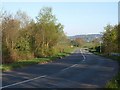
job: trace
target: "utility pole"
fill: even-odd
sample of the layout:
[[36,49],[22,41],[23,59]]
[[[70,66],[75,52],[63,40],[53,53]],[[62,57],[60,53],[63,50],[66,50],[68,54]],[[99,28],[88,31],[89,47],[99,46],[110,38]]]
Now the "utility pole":
[[101,52],[101,45],[102,41],[100,41],[100,54]]

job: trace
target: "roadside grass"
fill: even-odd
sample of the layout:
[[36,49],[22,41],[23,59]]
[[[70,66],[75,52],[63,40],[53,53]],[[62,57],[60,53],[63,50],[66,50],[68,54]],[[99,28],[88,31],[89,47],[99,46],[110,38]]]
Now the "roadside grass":
[[42,64],[54,61],[55,60],[60,59],[66,56],[69,56],[71,51],[75,50],[73,49],[69,49],[68,51],[61,53],[59,53],[53,56],[40,58],[36,58],[29,60],[19,60],[15,62],[8,64],[4,64],[0,65],[0,71],[1,69],[4,73],[4,71],[9,71],[17,68],[21,68],[27,66],[41,63]]
[[97,52],[91,52],[97,55],[103,56],[104,57],[109,58],[118,62],[119,64],[119,70],[116,76],[111,79],[105,86],[105,88],[118,88],[120,90],[120,56],[111,56],[105,55],[101,53]]
[[16,68],[20,68],[30,65],[41,63],[45,63],[53,60],[54,58],[55,57],[51,58],[53,57],[47,57],[45,58],[36,58],[29,60],[20,60],[13,63],[7,64],[3,64],[0,66],[1,68],[0,69],[2,69],[2,71],[8,71]]
[[116,61],[119,63],[119,70],[116,76],[106,84],[106,88],[119,88],[119,90],[120,90],[120,56],[107,56],[103,55],[106,57]]
[[106,88],[118,88],[120,90],[120,70],[117,75],[111,80],[106,84]]

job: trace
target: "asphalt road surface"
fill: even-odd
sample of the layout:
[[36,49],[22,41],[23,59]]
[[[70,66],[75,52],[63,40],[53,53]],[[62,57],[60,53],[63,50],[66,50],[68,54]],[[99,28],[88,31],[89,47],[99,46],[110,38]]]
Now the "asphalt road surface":
[[118,70],[118,66],[117,62],[111,60],[103,57],[98,56],[88,52],[88,51],[77,49],[76,51],[69,56],[65,57],[66,58],[56,60],[53,62],[52,62],[45,64],[40,64],[34,65],[27,67],[16,69],[12,71],[2,73],[2,88],[104,88],[105,84],[116,74]]

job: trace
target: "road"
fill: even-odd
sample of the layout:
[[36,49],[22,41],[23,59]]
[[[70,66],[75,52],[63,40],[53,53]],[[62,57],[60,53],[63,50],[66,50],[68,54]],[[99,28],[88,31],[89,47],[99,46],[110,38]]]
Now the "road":
[[65,57],[66,58],[56,60],[53,62],[52,62],[45,64],[41,64],[33,65],[31,66],[13,70],[14,71],[4,72],[2,75],[2,84],[3,88],[103,88],[108,81],[116,74],[118,70],[118,66],[117,62],[111,60],[106,58],[95,55],[87,51],[78,49],[79,50],[77,50],[69,56]]

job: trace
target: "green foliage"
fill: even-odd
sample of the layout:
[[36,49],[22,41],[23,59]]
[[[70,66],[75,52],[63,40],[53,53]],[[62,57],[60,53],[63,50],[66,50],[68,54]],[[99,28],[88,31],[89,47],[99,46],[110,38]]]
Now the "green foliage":
[[[47,7],[43,8],[40,10],[39,16],[38,14],[37,18],[37,22],[36,26],[37,24],[37,30],[38,28],[36,35],[37,38],[35,38],[37,42],[36,43],[37,46],[36,51],[37,56],[49,56],[53,54],[54,54],[54,48],[53,48],[59,41],[62,36],[63,32],[63,25],[60,25],[62,24],[55,22],[57,21],[56,17],[52,14],[52,9]],[[38,52],[41,51],[41,53]],[[39,37],[39,41],[38,39]]]
[[57,58],[61,58],[69,55],[69,53],[66,53],[69,52],[73,51],[73,49],[71,49],[66,52],[64,53],[57,53],[56,55],[48,57],[38,58],[30,59],[24,60],[26,59],[22,60],[19,60],[12,63],[9,63],[0,65],[0,70],[5,71],[9,71],[13,69],[20,68],[34,64],[42,63],[40,64],[42,64],[56,60]]
[[21,37],[17,42],[16,45],[16,49],[20,51],[27,52],[25,51],[30,51],[30,47],[29,43],[25,38]]
[[76,38],[75,41],[76,42],[77,46],[81,47],[85,44],[85,40],[81,38]]
[[76,47],[80,46],[79,45],[79,43],[74,40],[71,40],[71,45],[75,46]]
[[[120,88],[120,72],[118,72],[118,74],[111,80],[106,84],[106,88],[117,88],[119,90]],[[119,58],[120,58],[120,57],[119,56]],[[119,59],[118,58],[118,60],[119,60]]]
[[[102,37],[103,41],[104,53],[109,54],[112,52],[118,52],[119,48],[118,50],[118,44],[119,46],[118,41],[118,33],[117,35],[118,31],[118,27],[116,24],[115,26],[107,25],[105,28],[105,32],[103,34],[103,39]],[[111,48],[110,49],[110,47],[111,47]]]
[[118,32],[117,36],[118,34],[118,39],[117,37],[118,41],[118,51],[120,54],[120,22],[117,29],[117,34]]
[[19,60],[30,59],[38,57],[43,57],[54,56],[61,52],[61,53],[65,51],[64,49],[67,48],[71,48],[66,46],[69,45],[69,44],[63,31],[64,26],[60,23],[58,22],[54,14],[53,16],[52,8],[47,7],[43,7],[36,18],[37,23],[29,17],[25,12],[20,11],[16,12],[15,16],[14,16],[11,14],[6,13],[6,12],[1,15],[3,15],[2,22],[2,27],[3,39],[2,43],[3,63],[11,63],[15,62]]
[[[119,53],[120,51],[119,46],[120,48],[120,42],[119,44],[120,40],[120,36],[119,38],[120,35],[119,30],[120,32],[120,28],[119,25],[111,26],[113,25],[107,25],[105,28],[105,32],[103,34],[102,41],[103,39],[102,48],[102,52],[104,53],[99,54],[101,53],[96,53],[99,55],[106,56],[104,57],[111,58],[113,60],[119,61],[118,62],[120,66],[120,56],[111,56],[111,53]],[[118,71],[118,74],[111,80],[107,83],[106,88],[115,88],[120,89],[120,71]]]

